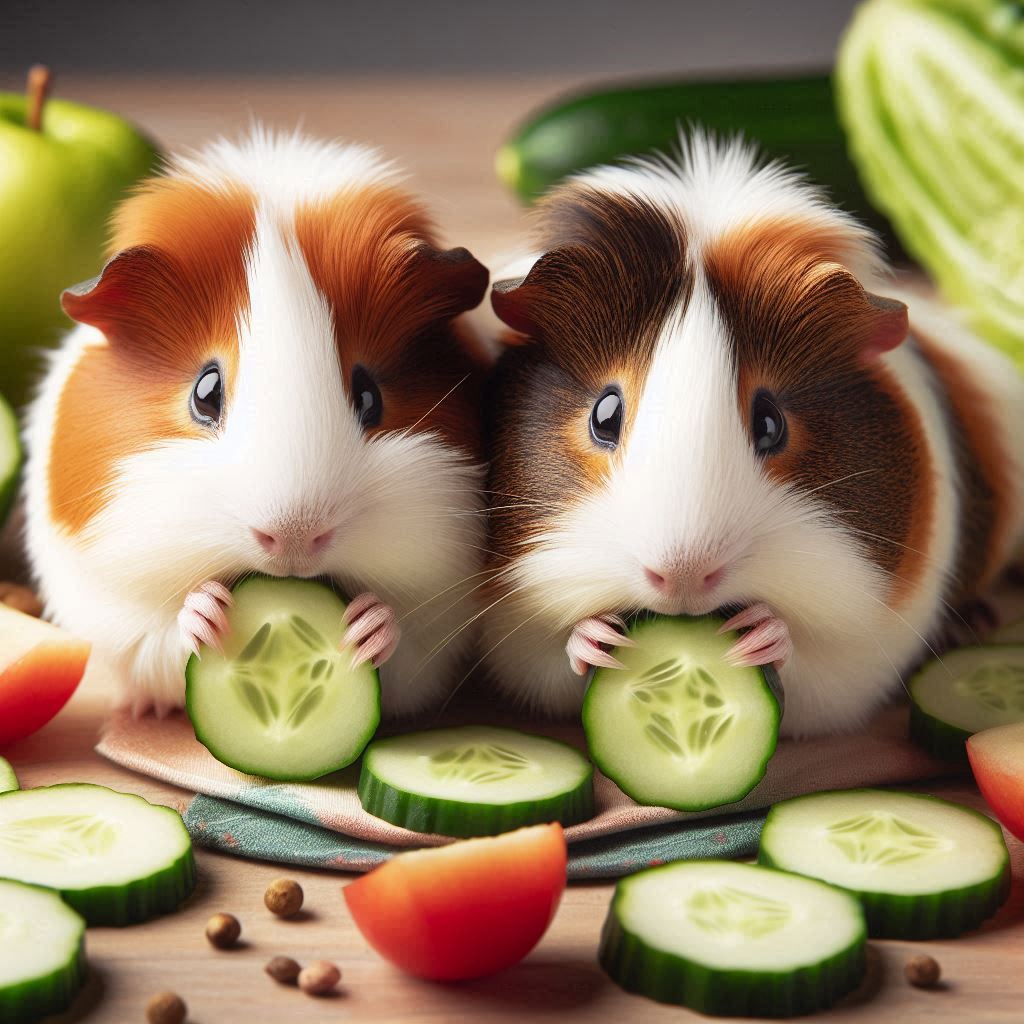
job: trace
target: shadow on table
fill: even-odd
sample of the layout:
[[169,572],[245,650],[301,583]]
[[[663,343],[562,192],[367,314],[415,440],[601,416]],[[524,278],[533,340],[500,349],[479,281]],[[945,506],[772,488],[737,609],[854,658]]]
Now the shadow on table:
[[[579,1009],[591,1003],[610,982],[597,964],[571,958],[538,956],[493,976],[444,986],[447,997],[465,1004],[499,1004],[503,1007],[520,1008],[523,1012],[543,1010],[545,1014]],[[463,1012],[471,1013],[467,1006]]]

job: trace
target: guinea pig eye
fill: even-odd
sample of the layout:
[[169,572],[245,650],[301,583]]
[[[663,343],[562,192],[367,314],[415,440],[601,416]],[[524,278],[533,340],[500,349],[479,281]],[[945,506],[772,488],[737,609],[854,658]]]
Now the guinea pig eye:
[[590,418],[590,432],[595,443],[602,447],[613,448],[619,443],[623,420],[623,399],[617,388],[610,385],[603,391],[592,408]]
[[190,410],[193,417],[198,423],[208,426],[218,426],[222,413],[223,391],[222,374],[218,365],[212,364],[205,367],[199,375],[193,387],[190,398]]
[[785,445],[787,438],[787,429],[784,414],[772,395],[768,392],[761,390],[755,395],[752,408],[752,430],[755,452],[759,455],[766,455],[781,450]]
[[354,405],[362,427],[369,428],[379,425],[382,416],[383,406],[381,393],[377,385],[362,366],[356,366],[353,371],[351,392]]

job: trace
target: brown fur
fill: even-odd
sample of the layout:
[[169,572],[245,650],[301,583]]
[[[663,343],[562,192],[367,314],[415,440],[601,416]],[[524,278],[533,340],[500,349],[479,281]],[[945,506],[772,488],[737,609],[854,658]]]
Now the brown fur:
[[376,381],[383,395],[383,418],[378,430],[413,428],[436,431],[469,455],[480,456],[478,408],[481,365],[465,328],[451,325],[452,317],[478,304],[487,288],[488,272],[464,250],[442,252],[435,248],[432,226],[421,206],[396,188],[376,187],[341,192],[326,202],[301,208],[296,215],[296,234],[315,283],[331,302],[343,379],[348,388],[355,365],[362,365]]
[[896,604],[909,595],[924,569],[934,509],[934,485],[923,426],[911,403],[881,363],[866,356],[878,338],[891,334],[891,318],[904,315],[896,306],[878,305],[834,258],[842,253],[835,239],[794,222],[766,223],[736,231],[716,242],[705,255],[709,282],[734,340],[740,414],[748,423],[754,394],[762,387],[775,394],[787,418],[789,434],[785,448],[765,459],[767,473],[814,495],[814,499],[832,508],[840,522],[854,531],[866,554],[891,576],[890,599]]
[[1009,475],[1009,461],[1002,446],[998,420],[990,411],[988,398],[972,379],[970,367],[917,333],[917,342],[932,366],[947,400],[956,469],[960,482],[959,542],[948,600],[955,608],[970,599],[991,582],[1000,569],[1012,539],[1012,487]]
[[521,551],[520,541],[543,528],[549,515],[534,502],[564,506],[577,502],[581,492],[598,488],[616,455],[593,445],[588,431],[592,405],[606,385],[619,384],[624,400],[623,438],[627,437],[660,330],[670,309],[687,295],[692,285],[681,226],[648,203],[571,184],[555,193],[539,207],[545,226],[543,242],[548,250],[523,281],[496,285],[491,298],[497,314],[509,325],[531,336],[534,343],[510,347],[500,361],[491,392],[490,444],[504,454],[491,466],[491,505],[506,507],[494,517],[494,544],[504,560]]
[[58,403],[49,471],[50,508],[55,523],[77,534],[103,508],[119,460],[168,439],[202,436],[203,431],[188,414],[188,397],[199,370],[214,358],[225,368],[226,408],[239,353],[234,319],[247,300],[242,256],[254,230],[253,199],[241,189],[217,193],[195,184],[171,179],[154,179],[122,206],[115,217],[111,251],[131,250],[126,258],[110,263],[100,282],[86,295],[67,294],[64,305],[72,317],[101,328],[109,342],[87,348],[72,371]]
[[[225,370],[225,417],[230,416],[230,395],[239,357],[235,321],[248,303],[244,258],[255,230],[255,198],[243,188],[213,189],[183,179],[159,178],[147,182],[115,215],[110,249],[116,256],[96,286],[84,293],[69,292],[64,299],[69,316],[100,328],[108,342],[87,349],[72,372],[59,402],[49,474],[52,518],[72,533],[80,532],[103,507],[119,460],[167,439],[205,436],[188,414],[188,396],[200,369],[215,358]],[[479,455],[479,359],[468,331],[447,321],[480,301],[487,286],[487,271],[464,250],[440,252],[434,248],[432,228],[421,206],[396,189],[345,189],[329,200],[301,208],[296,215],[296,235],[315,282],[331,303],[344,385],[348,390],[354,365],[362,364],[378,383],[384,397],[384,417],[379,429],[434,430],[470,455]]]

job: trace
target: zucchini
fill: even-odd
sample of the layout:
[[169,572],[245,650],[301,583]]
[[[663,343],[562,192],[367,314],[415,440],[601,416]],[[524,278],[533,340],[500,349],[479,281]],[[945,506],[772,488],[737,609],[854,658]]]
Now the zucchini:
[[871,0],[860,5],[839,49],[836,71],[838,109],[870,199],[889,217],[909,253],[932,274],[947,299],[963,307],[974,330],[1024,365],[1024,294],[1024,104],[1024,24],[1020,4],[999,0]]
[[54,889],[91,925],[123,925],[144,921],[177,908],[191,893],[195,884],[195,868],[190,838],[178,812],[98,785],[74,783],[10,792],[0,795],[0,877]]
[[0,880],[0,1021],[18,1024],[37,1020],[68,1008],[84,983],[87,971],[85,955],[85,921],[53,891],[17,882]]
[[19,783],[13,768],[8,761],[0,756],[0,794],[10,791],[19,789]]
[[1004,903],[1010,891],[1010,861],[1001,828],[987,816],[952,803],[925,795],[865,789],[818,793],[781,802],[770,810],[763,828],[758,858],[759,863],[816,878],[848,890],[862,902],[870,936],[910,939],[953,937],[978,926]]
[[720,635],[721,617],[697,618],[651,616],[636,620],[627,631],[635,646],[615,650],[623,669],[597,669],[585,695],[582,714],[588,746],[596,766],[636,802],[687,811],[707,809],[740,800],[759,782],[776,747],[781,716],[781,686],[772,667],[734,668],[723,659],[738,637],[735,632]]
[[834,887],[799,876],[752,865],[712,860],[680,862],[641,871],[618,882],[602,932],[599,955],[602,968],[623,988],[662,1002],[684,1005],[702,1014],[785,1017],[827,1008],[862,982],[866,967],[866,933],[864,916],[858,901]]
[[497,152],[495,164],[498,177],[527,204],[568,175],[630,156],[673,151],[678,145],[680,131],[695,123],[721,136],[742,133],[755,141],[768,157],[777,158],[806,173],[838,203],[884,233],[888,227],[866,199],[857,172],[847,154],[846,141],[835,111],[832,88],[827,74],[794,78],[655,81],[574,94],[557,100],[530,116]]
[[593,816],[592,766],[577,750],[559,741],[507,729],[478,726],[466,726],[405,734],[375,741],[365,751],[358,787],[361,804],[367,812],[404,828],[457,837],[492,836],[528,825],[556,822],[569,826]]
[[340,769],[356,760],[374,733],[380,720],[380,689],[378,671],[368,663],[352,668],[352,651],[340,647],[346,628],[343,620],[346,604],[329,586],[313,580],[248,576],[233,588],[234,604],[227,611],[229,626],[223,653],[204,647],[201,657],[190,656],[186,668],[186,707],[198,740],[221,762],[244,773],[284,781],[311,780]]
[[965,742],[973,733],[1001,725],[1024,721],[1024,645],[1007,643],[962,648],[946,653],[941,659],[928,662],[910,681],[909,690],[911,698],[910,733],[913,739],[937,758],[966,762]]
[[17,420],[11,407],[0,394],[0,526],[2,526],[13,504],[22,457],[22,451],[19,437]]

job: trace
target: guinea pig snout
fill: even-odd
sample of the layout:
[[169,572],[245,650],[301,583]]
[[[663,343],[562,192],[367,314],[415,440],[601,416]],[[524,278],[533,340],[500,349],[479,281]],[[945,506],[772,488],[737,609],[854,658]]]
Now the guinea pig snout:
[[718,560],[683,560],[659,565],[656,569],[647,565],[643,565],[643,572],[648,584],[663,598],[703,597],[712,593],[725,575],[726,565]]
[[252,533],[262,549],[268,554],[275,557],[285,557],[289,556],[308,557],[318,555],[329,546],[335,535],[335,529],[322,523],[310,525],[299,522],[284,522],[267,529],[252,527]]

